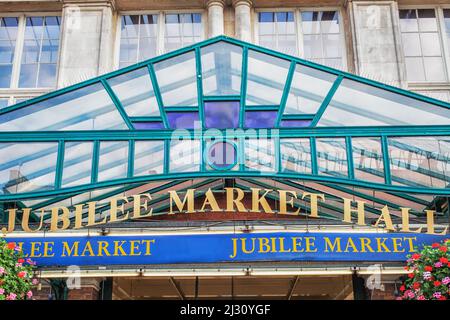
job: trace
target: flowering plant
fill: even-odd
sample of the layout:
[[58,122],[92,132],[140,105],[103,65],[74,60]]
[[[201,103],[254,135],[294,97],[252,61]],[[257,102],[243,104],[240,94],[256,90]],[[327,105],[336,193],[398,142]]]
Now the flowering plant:
[[33,270],[35,267],[35,263],[30,259],[25,258],[20,248],[13,243],[8,243],[4,240],[0,238],[0,300],[21,300],[30,299],[33,295],[31,290],[32,286],[38,283],[37,279],[33,278]]
[[404,269],[409,272],[406,280],[400,288],[401,294],[400,300],[445,300],[450,299],[450,239],[446,239],[441,243],[434,243],[430,246],[424,246],[421,251],[408,256],[407,265]]

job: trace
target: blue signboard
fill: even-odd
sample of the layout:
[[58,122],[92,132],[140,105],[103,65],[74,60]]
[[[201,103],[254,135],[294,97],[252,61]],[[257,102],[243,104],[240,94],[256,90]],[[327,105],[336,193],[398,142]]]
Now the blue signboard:
[[6,240],[21,246],[28,257],[36,261],[40,266],[95,265],[137,265],[191,263],[244,262],[259,261],[404,261],[407,255],[414,251],[415,247],[443,240],[443,236],[423,234],[405,233],[325,233],[275,232],[276,233],[222,234],[156,235],[112,236],[45,237],[10,238]]

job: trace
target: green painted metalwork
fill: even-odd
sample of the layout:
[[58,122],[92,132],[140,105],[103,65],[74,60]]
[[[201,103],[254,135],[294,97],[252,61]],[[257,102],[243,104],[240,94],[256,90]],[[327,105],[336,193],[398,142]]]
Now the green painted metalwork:
[[[0,142],[18,143],[27,142],[53,142],[58,143],[54,189],[14,194],[10,193],[0,194],[0,201],[14,201],[26,198],[57,197],[50,201],[91,190],[131,183],[138,184],[149,181],[177,179],[240,177],[259,177],[303,180],[346,185],[396,193],[418,193],[434,195],[446,195],[450,193],[446,174],[407,164],[403,166],[417,173],[445,181],[447,185],[442,188],[417,185],[405,186],[392,184],[388,139],[394,137],[413,137],[450,136],[450,125],[442,125],[416,126],[412,125],[375,127],[370,126],[338,127],[316,127],[316,126],[343,80],[348,79],[450,110],[450,104],[398,88],[387,85],[271,50],[226,37],[220,36],[139,63],[26,101],[0,110],[0,118],[15,111],[63,94],[97,83],[101,83],[130,130],[87,131],[60,131],[0,132]],[[275,172],[256,172],[245,168],[245,139],[262,137],[265,131],[258,129],[247,131],[227,132],[227,138],[238,140],[239,170],[207,171],[205,164],[205,140],[214,137],[218,130],[213,133],[203,130],[186,130],[180,135],[186,138],[199,140],[201,148],[200,171],[176,173],[170,171],[170,142],[173,132],[169,126],[166,112],[199,112],[202,129],[205,129],[204,114],[204,101],[236,101],[240,100],[239,128],[245,128],[245,111],[277,111],[276,124],[269,133],[275,144]],[[243,47],[240,95],[203,96],[202,70],[200,48],[219,42],[220,40]],[[248,67],[248,50],[252,50],[289,61],[290,65],[280,105],[264,105],[246,106]],[[188,52],[195,51],[196,84],[198,93],[198,107],[184,106],[164,106],[161,91],[153,66],[156,63]],[[337,78],[315,114],[293,114],[283,115],[297,64],[302,65],[336,75]],[[107,81],[111,78],[143,67],[147,68],[161,116],[129,117],[121,102]],[[375,172],[384,176],[385,184],[356,180],[355,175],[351,140],[356,137],[381,137],[384,171]],[[94,141],[94,149],[91,170],[91,183],[74,187],[61,188],[64,165],[65,143],[69,141]],[[319,175],[316,142],[317,137],[344,137],[347,157],[348,177],[333,177]],[[127,174],[127,178],[98,182],[99,141],[128,141],[129,148]],[[311,164],[312,174],[303,174],[292,172],[283,172],[280,150],[280,138],[309,138],[311,143]],[[164,173],[144,176],[134,176],[134,142],[143,140],[159,140],[164,142]],[[160,122],[164,124],[165,130],[133,130],[133,122]],[[281,120],[312,120],[311,126],[306,128],[279,128]],[[403,149],[419,153],[425,152],[413,145],[402,145]],[[450,160],[444,155],[436,155],[436,160],[446,163]],[[410,197],[418,202],[420,198]],[[394,182],[398,181],[398,177],[394,177]],[[218,131],[225,135],[225,130]],[[26,177],[33,178],[33,174]]]
[[113,91],[108,83],[105,79],[101,79],[101,82],[114,104],[122,117],[124,121],[130,130],[134,130],[134,128],[120,101],[116,95]]
[[280,104],[276,121],[276,126],[279,127],[286,105],[290,90],[292,81],[295,71],[296,65],[295,61],[291,61],[290,67],[288,73],[288,74],[283,92],[282,98]]
[[326,97],[322,103],[313,120],[310,126],[315,127],[328,106],[328,105],[332,99],[336,91],[344,78],[343,75],[339,75],[337,79],[335,81],[329,92]]
[[166,114],[164,110],[164,107],[161,95],[157,81],[154,69],[152,63],[151,65],[150,63],[146,65],[148,69],[151,81],[157,102],[160,113],[161,114],[163,123],[165,128],[169,128],[169,126]]

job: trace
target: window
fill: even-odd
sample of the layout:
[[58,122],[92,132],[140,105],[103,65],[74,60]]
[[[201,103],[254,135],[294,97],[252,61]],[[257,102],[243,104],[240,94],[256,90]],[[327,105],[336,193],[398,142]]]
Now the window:
[[445,70],[444,57],[439,32],[438,21],[435,9],[404,9],[399,12],[400,18],[400,27],[408,82],[440,82],[447,81],[447,76]]
[[158,15],[154,14],[152,15],[126,15],[121,17],[121,29],[120,48],[119,67],[123,67],[155,56],[157,51],[157,31]]
[[57,61],[58,57],[60,32],[60,17],[52,16],[38,16],[28,17],[22,16],[20,17],[4,17],[0,18],[0,88],[54,88],[56,85]]
[[276,12],[258,12],[257,21],[257,37],[260,45],[292,55],[298,55],[306,59],[335,68],[342,69],[346,69],[345,54],[345,45],[338,11],[296,11]]
[[259,44],[288,54],[295,55],[297,54],[297,38],[295,29],[294,12],[258,12],[258,19]]
[[118,66],[121,68],[185,46],[195,43],[204,39],[204,31],[201,13],[157,13],[153,14],[133,15],[122,15],[119,29],[120,37],[120,47],[118,57]]

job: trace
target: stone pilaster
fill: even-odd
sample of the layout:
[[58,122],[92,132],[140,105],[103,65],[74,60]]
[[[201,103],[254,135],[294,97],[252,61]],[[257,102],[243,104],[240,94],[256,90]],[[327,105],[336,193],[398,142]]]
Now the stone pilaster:
[[252,0],[233,0],[233,4],[235,11],[235,34],[236,38],[244,41],[251,42],[252,40],[251,23],[251,14]]
[[357,73],[362,76],[393,85],[405,87],[405,71],[401,53],[399,28],[398,9],[395,1],[384,1],[380,2],[376,1],[360,1],[354,0],[349,3],[350,8],[354,40],[355,64]]
[[64,0],[63,11],[63,22],[61,40],[61,49],[58,79],[58,87],[63,87],[81,81],[88,79],[112,70],[113,62],[113,38],[115,33],[114,24],[114,2],[105,0],[96,2],[86,1]]
[[224,9],[225,5],[224,0],[209,0],[206,2],[206,6],[208,13],[208,34],[209,38],[225,34],[224,33]]

